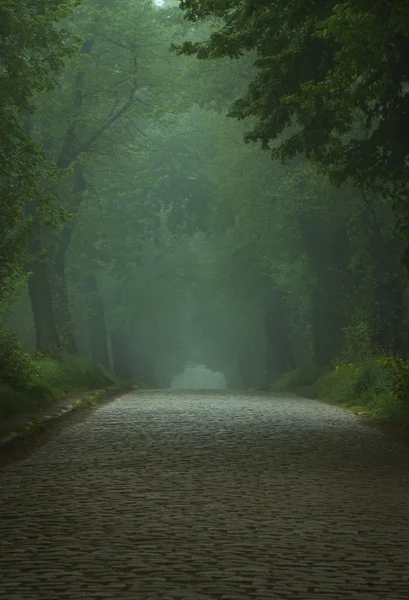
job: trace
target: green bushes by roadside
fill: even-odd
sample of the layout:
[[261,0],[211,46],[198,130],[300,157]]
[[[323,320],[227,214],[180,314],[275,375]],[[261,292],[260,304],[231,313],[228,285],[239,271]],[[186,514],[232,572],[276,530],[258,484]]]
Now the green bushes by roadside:
[[35,359],[35,362],[40,374],[40,380],[45,383],[54,390],[57,396],[65,396],[86,389],[90,389],[112,385],[119,382],[116,378],[101,367],[76,356],[66,355],[57,360],[46,357],[39,357]]
[[282,391],[287,390],[309,397],[315,397],[353,410],[366,412],[374,417],[403,425],[409,426],[409,363],[399,358],[382,356],[380,357],[370,357],[366,360],[356,364],[340,362],[330,370],[323,370],[311,365],[306,365],[282,376],[273,389]]
[[274,391],[281,392],[288,391],[296,393],[300,395],[304,395],[308,397],[314,394],[314,385],[317,380],[331,371],[329,369],[317,366],[312,364],[306,363],[283,375],[273,384]]
[[343,363],[336,365],[333,371],[317,381],[314,385],[318,398],[325,399],[348,408],[364,409],[375,417],[401,423],[405,422],[409,423],[409,403],[407,393],[408,385],[409,367],[408,363],[399,358],[387,357],[373,357],[359,364]]
[[14,389],[23,389],[27,390],[35,387],[39,380],[39,374],[37,366],[30,355],[24,350],[13,332],[7,331],[0,331],[0,382],[9,386]]
[[23,349],[12,333],[0,333],[0,420],[5,419],[15,414],[31,410],[40,406],[45,406],[60,398],[82,391],[112,386],[120,383],[118,379],[99,366],[91,363],[77,356],[64,355],[56,359],[43,356],[32,356]]

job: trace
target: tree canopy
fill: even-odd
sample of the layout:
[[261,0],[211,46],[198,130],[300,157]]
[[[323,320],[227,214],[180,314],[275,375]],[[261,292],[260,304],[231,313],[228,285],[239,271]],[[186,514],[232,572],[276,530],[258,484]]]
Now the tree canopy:
[[391,199],[399,210],[400,225],[405,228],[406,221],[409,173],[409,73],[406,57],[409,52],[409,8],[405,1],[358,2],[354,1],[329,2],[296,0],[289,2],[218,0],[184,0],[179,3],[187,20],[194,22],[212,17],[220,20],[220,27],[204,41],[192,42],[188,40],[176,47],[178,52],[205,60],[227,57],[237,59],[249,52],[256,52],[255,66],[257,71],[245,94],[232,105],[229,115],[238,119],[255,118],[255,125],[245,136],[246,141],[259,142],[264,149],[270,149],[273,157],[285,161],[300,153],[321,167],[334,184],[350,183],[365,193],[378,193]]
[[[8,125],[20,133],[9,137],[13,166],[21,168],[21,178],[6,169],[1,185],[8,186],[10,213],[2,213],[3,253],[14,251],[1,264],[1,279],[19,287],[21,299],[11,305],[13,314],[8,324],[27,348],[49,354],[79,354],[114,371],[120,377],[165,387],[188,364],[200,364],[225,373],[228,387],[258,387],[306,364],[325,371],[336,361],[362,361],[369,355],[406,357],[409,347],[409,300],[407,275],[400,260],[408,241],[397,233],[404,233],[406,170],[406,82],[405,76],[406,12],[405,5],[307,2],[166,1],[161,8],[149,0],[85,0],[53,11],[50,3],[29,4],[38,9],[37,32],[46,31],[38,77],[28,69],[24,101],[9,99]],[[18,78],[18,61],[11,66],[9,76]],[[26,279],[21,267],[26,252]]]
[[23,117],[33,112],[33,97],[41,92],[53,89],[55,85],[55,74],[63,68],[66,60],[77,50],[78,42],[61,24],[78,4],[78,0],[67,0],[57,3],[46,0],[34,0],[28,4],[23,0],[1,0],[0,5],[0,220],[0,304],[4,310],[4,299],[11,290],[16,279],[16,269],[21,268],[21,262],[24,258],[30,221],[24,218],[24,208],[28,202],[42,197],[43,214],[38,214],[39,219],[48,212],[48,219],[51,223],[59,212],[51,197],[45,194],[41,182],[57,175],[54,166],[48,162],[46,154],[40,144],[36,143],[30,135]]

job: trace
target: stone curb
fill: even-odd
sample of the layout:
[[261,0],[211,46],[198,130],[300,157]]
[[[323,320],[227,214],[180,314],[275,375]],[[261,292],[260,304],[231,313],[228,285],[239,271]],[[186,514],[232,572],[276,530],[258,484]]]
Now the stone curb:
[[[55,413],[43,415],[39,418],[37,418],[39,422],[46,421],[53,419],[57,419],[61,417],[65,414],[74,410],[79,403],[80,405],[82,398],[81,399]],[[15,432],[10,432],[7,436],[0,439],[0,448],[17,439],[23,436],[23,432],[19,431],[13,431]],[[27,421],[22,421],[19,425],[32,423],[36,421],[36,419],[30,419]],[[87,395],[89,394],[85,394],[84,397]]]
[[[92,394],[100,393],[100,397],[94,402],[91,404],[95,404],[104,399],[108,393],[112,391],[112,394],[122,391],[122,388],[102,388],[98,390],[92,390],[85,392],[82,397],[54,413],[43,415],[40,417],[35,417],[26,421],[22,421],[19,425],[28,425],[32,423],[41,423],[53,420],[58,420],[66,414],[75,411],[82,403],[86,397]],[[20,438],[24,437],[24,433],[21,431],[12,431],[4,437],[0,438],[0,449]]]

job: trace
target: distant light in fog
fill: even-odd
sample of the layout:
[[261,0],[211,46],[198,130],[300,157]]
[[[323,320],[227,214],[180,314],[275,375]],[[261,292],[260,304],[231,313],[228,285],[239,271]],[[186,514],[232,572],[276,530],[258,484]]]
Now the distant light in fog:
[[171,385],[172,389],[226,389],[226,384],[224,374],[220,372],[214,372],[202,365],[189,365],[180,373],[173,378]]
[[155,5],[161,7],[164,5],[164,0],[154,0]]

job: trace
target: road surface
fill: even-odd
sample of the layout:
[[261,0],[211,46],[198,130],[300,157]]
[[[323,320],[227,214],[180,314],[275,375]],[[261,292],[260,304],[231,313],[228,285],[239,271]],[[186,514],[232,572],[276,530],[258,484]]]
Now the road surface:
[[349,413],[315,401],[253,392],[155,391],[130,392],[71,423],[24,459],[0,469],[0,597],[9,600],[251,600],[339,600],[407,600],[409,596],[409,448],[360,423]]

